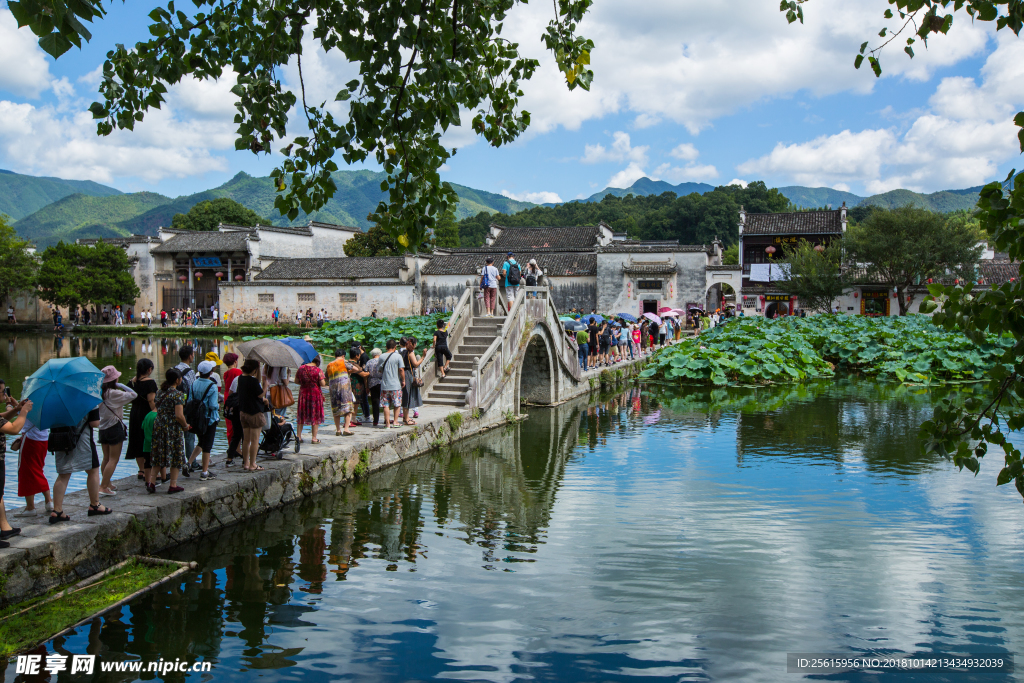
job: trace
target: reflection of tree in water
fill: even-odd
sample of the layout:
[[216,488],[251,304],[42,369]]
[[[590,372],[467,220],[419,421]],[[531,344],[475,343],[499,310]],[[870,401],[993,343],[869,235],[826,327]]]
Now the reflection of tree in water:
[[917,436],[920,423],[928,418],[935,401],[952,391],[963,391],[960,387],[916,387],[893,383],[848,379],[844,380],[752,388],[660,387],[653,391],[676,419],[695,421],[705,418],[710,422],[724,414],[735,414],[737,423],[737,460],[740,465],[749,457],[790,457],[794,455],[830,461],[839,467],[853,459],[863,463],[867,470],[903,473],[918,472],[946,464],[940,456],[922,454]]

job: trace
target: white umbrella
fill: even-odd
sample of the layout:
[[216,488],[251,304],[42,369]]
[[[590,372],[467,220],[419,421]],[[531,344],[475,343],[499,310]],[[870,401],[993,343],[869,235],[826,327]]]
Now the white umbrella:
[[247,359],[254,359],[273,367],[286,367],[299,368],[306,362],[297,351],[279,340],[269,339],[258,339],[242,343],[238,347],[238,352]]
[[658,315],[648,312],[644,312],[643,316],[655,323],[660,325],[663,321]]

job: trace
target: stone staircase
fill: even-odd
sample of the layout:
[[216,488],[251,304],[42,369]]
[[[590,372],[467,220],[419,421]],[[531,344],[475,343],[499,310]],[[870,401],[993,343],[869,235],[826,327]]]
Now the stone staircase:
[[453,357],[447,377],[437,379],[424,399],[424,404],[465,407],[466,403],[465,399],[473,369],[473,360],[482,356],[497,336],[498,326],[504,323],[505,317],[474,317],[457,347],[450,347]]

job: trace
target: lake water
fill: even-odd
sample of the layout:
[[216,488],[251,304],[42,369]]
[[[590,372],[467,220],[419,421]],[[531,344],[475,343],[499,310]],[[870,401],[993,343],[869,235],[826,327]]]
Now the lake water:
[[[521,425],[493,431],[172,551],[168,556],[199,562],[200,571],[46,646],[46,652],[98,655],[98,661],[178,659],[212,662],[212,673],[170,674],[174,680],[371,681],[449,680],[496,681],[790,681],[806,676],[786,673],[786,653],[1016,653],[1024,635],[1022,501],[1014,488],[993,486],[999,462],[986,458],[980,477],[958,472],[942,459],[920,456],[914,434],[936,397],[921,389],[842,382],[768,390],[671,391],[650,386],[553,409],[535,409]],[[829,680],[1010,681],[1016,674],[873,672],[817,676]]]

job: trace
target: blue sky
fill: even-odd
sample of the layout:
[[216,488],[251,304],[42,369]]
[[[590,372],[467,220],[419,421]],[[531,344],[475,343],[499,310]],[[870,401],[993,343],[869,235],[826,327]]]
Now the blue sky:
[[[624,188],[643,175],[675,183],[690,180],[715,184],[762,179],[772,185],[830,186],[864,195],[901,187],[927,192],[972,186],[1000,178],[1020,162],[1012,114],[1024,107],[1024,42],[958,17],[949,36],[937,38],[911,62],[894,43],[884,55],[884,78],[851,68],[856,48],[882,27],[886,1],[816,0],[805,5],[806,24],[789,26],[770,0],[709,0],[699,3],[676,0],[597,0],[582,29],[597,44],[592,63],[596,76],[592,92],[568,92],[539,40],[551,6],[527,5],[515,8],[505,33],[521,42],[523,53],[541,58],[542,68],[525,89],[524,107],[532,113],[533,128],[515,144],[495,150],[463,129],[447,138],[459,151],[442,175],[451,181],[532,201],[566,200],[589,195],[610,185]],[[149,3],[113,3],[108,17],[93,26],[93,42],[54,61],[42,54],[28,30],[17,30],[8,10],[0,9],[0,61],[20,66],[0,72],[0,167],[23,173],[95,180],[127,191],[150,190],[174,196],[217,186],[239,171],[265,176],[281,158],[233,152],[231,77],[216,83],[187,82],[173,88],[167,106],[132,132],[98,139],[86,108],[93,99],[104,54],[116,42],[130,44],[147,35]],[[316,55],[313,44],[307,53],[307,88],[314,99],[329,99],[354,71],[339,55]],[[283,69],[284,82],[295,82],[295,70]]]

